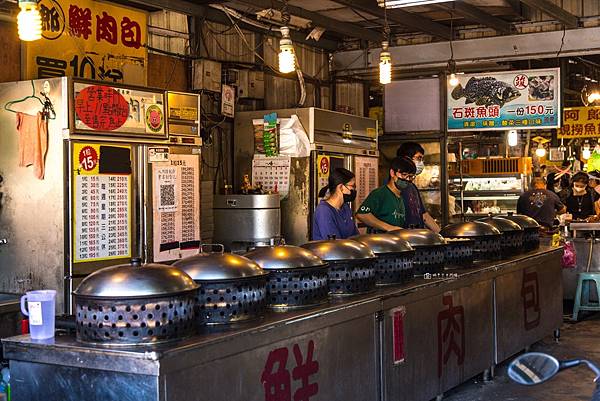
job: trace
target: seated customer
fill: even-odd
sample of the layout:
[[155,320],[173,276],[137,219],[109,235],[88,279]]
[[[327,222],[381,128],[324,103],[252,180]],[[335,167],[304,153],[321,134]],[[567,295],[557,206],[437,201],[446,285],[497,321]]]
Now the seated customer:
[[384,232],[391,231],[402,228],[405,224],[405,218],[406,212],[402,196],[402,192],[408,188],[414,178],[416,171],[416,166],[409,158],[403,157],[397,157],[392,160],[389,172],[389,179],[386,185],[384,185],[372,191],[359,208],[357,212],[357,219],[369,227],[369,232]]
[[558,196],[554,192],[547,189],[543,178],[539,177],[532,178],[532,185],[533,189],[525,192],[519,197],[517,205],[517,213],[526,215],[533,218],[541,225],[547,228],[552,228],[556,213],[561,214],[565,212],[566,208],[561,202]]
[[359,233],[353,217],[352,211],[349,205],[356,197],[356,187],[354,174],[349,170],[342,168],[336,168],[330,174],[328,181],[328,185],[320,190],[319,197],[323,198],[315,210],[312,231],[312,239],[317,240],[328,239],[331,235],[338,239],[344,239]]
[[567,191],[567,195],[564,202],[568,211],[572,216],[573,220],[577,220],[598,221],[600,213],[600,195],[592,189],[588,187],[589,179],[588,175],[583,172],[577,172],[572,179],[572,187]]

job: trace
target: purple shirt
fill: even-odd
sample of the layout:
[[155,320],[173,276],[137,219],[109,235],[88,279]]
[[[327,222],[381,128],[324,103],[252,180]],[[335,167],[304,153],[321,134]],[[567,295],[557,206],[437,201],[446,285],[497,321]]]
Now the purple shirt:
[[315,210],[312,231],[312,240],[321,240],[326,239],[334,234],[337,239],[344,239],[359,234],[355,221],[353,217],[352,211],[347,203],[343,204],[340,210],[338,210],[322,199]]
[[423,216],[426,211],[418,189],[412,182],[407,188],[401,191],[402,197],[405,207],[405,223],[404,228],[410,228],[414,226],[414,228],[425,228]]

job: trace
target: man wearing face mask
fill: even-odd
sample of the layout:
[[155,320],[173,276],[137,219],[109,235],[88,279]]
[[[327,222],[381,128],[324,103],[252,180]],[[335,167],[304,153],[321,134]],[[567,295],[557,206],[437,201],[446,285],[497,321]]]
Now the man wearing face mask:
[[405,226],[405,217],[406,211],[402,196],[402,192],[408,188],[411,184],[410,180],[414,179],[416,168],[414,164],[409,158],[397,157],[392,160],[389,171],[389,179],[386,185],[384,185],[372,191],[359,208],[356,215],[358,219],[369,227],[369,232],[385,232],[395,230]]
[[338,239],[344,239],[359,234],[349,203],[353,201],[356,197],[356,186],[354,173],[344,168],[336,168],[330,174],[328,180],[328,185],[320,190],[319,197],[323,198],[315,210],[312,231],[312,240],[319,240],[327,239],[331,236],[335,236]]
[[[431,215],[425,209],[419,190],[411,181],[409,186],[402,194],[403,200],[406,207],[406,218],[405,227],[428,228],[436,233],[440,231],[440,228]],[[422,146],[415,142],[405,142],[397,149],[397,157],[406,157],[412,160],[416,167],[416,175],[421,174],[424,168],[424,162],[423,160],[425,151]]]
[[577,172],[572,179],[572,187],[569,191],[569,194],[566,198],[565,204],[567,208],[567,212],[572,215],[573,220],[577,220],[598,221],[600,214],[600,195],[590,188],[588,187],[589,179],[588,175],[583,172]]

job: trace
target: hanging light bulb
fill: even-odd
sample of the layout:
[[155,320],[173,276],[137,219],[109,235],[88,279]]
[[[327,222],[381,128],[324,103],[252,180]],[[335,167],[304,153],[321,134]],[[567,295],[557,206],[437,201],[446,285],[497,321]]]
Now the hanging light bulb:
[[540,143],[537,148],[535,152],[537,157],[541,158],[545,156],[546,154],[546,150],[542,144]]
[[41,39],[42,35],[42,25],[41,16],[38,8],[37,1],[20,1],[19,2],[20,11],[17,17],[18,31],[19,38],[23,41],[33,41]]
[[507,140],[508,146],[512,147],[517,146],[518,142],[518,134],[516,130],[510,130],[508,131]]
[[459,84],[459,81],[456,74],[455,73],[451,73],[449,77],[449,81],[448,81],[450,86],[455,87]]
[[283,26],[280,30],[282,35],[282,39],[280,41],[279,66],[279,71],[284,74],[293,72],[296,68],[296,58],[294,49],[293,44],[289,32],[289,27]]
[[391,55],[389,51],[388,52],[389,42],[384,40],[382,43],[382,50],[380,54],[379,73],[379,82],[382,84],[389,84],[391,81],[391,74],[392,64]]
[[582,152],[582,155],[583,159],[587,160],[588,159],[591,157],[591,150],[588,148],[584,148]]
[[558,146],[558,151],[563,153],[566,152],[567,149],[564,144],[564,138],[561,138],[561,143],[559,147]]

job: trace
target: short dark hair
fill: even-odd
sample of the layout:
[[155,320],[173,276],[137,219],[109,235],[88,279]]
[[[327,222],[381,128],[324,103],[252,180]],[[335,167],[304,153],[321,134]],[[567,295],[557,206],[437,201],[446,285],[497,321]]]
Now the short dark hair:
[[406,157],[395,157],[391,162],[390,166],[390,170],[397,172],[408,174],[416,174],[416,167],[414,163],[410,158]]
[[577,173],[572,177],[572,183],[579,182],[583,183],[587,185],[589,183],[589,179],[588,175],[584,172],[581,172],[581,171]]
[[425,154],[425,151],[423,147],[419,144],[415,142],[406,142],[401,144],[397,151],[397,156],[402,157],[400,156],[404,156],[412,159],[416,153],[420,153]]

